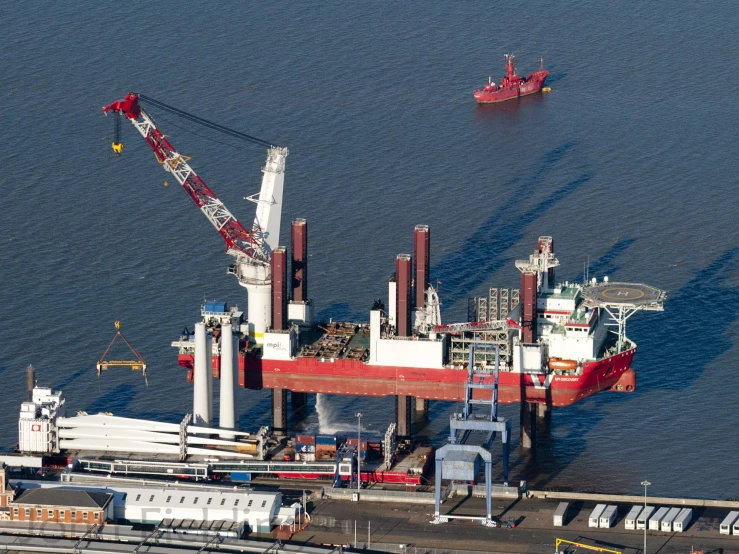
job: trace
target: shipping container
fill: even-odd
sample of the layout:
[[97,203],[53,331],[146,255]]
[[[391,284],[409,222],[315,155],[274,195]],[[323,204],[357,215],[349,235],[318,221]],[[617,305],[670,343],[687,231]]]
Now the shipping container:
[[638,505],[634,505],[627,515],[624,521],[626,531],[627,530],[635,530],[638,517],[644,509],[644,506]]
[[649,519],[655,509],[653,506],[647,506],[638,516],[636,520],[636,530],[643,530],[647,529]]
[[731,511],[723,520],[720,525],[720,534],[728,535],[732,533],[732,526],[739,518],[739,511]]
[[599,518],[599,528],[609,528],[613,526],[617,518],[617,506],[613,505],[609,505],[602,513]]
[[660,526],[662,532],[672,532],[672,525],[673,521],[681,510],[682,509],[673,507],[669,510],[665,516],[661,521]]
[[231,481],[238,482],[247,482],[251,481],[251,473],[243,472],[231,472],[230,477]]
[[678,514],[673,521],[673,530],[676,532],[682,532],[686,530],[689,526],[692,519],[692,508],[683,508]]
[[598,504],[591,513],[589,517],[589,527],[599,527],[599,519],[601,515],[606,508],[606,504]]
[[223,302],[206,302],[204,306],[204,311],[206,312],[219,313],[223,313],[227,312],[227,304]]
[[332,445],[335,447],[337,444],[337,437],[334,435],[317,435],[315,438],[315,445]]
[[553,526],[561,527],[566,525],[567,521],[567,513],[569,506],[569,502],[561,502],[555,511],[553,521]]
[[296,452],[303,453],[315,453],[316,451],[316,446],[313,444],[296,444],[295,448]]
[[659,531],[661,522],[669,511],[670,507],[661,507],[650,517],[649,522],[649,530],[654,530]]
[[295,459],[299,461],[304,461],[311,462],[316,461],[316,457],[315,453],[305,453],[299,452],[295,454]]
[[296,435],[295,438],[295,444],[310,444],[315,445],[316,443],[316,439],[315,435]]
[[732,534],[735,536],[739,536],[739,519],[737,519],[732,526],[733,532]]

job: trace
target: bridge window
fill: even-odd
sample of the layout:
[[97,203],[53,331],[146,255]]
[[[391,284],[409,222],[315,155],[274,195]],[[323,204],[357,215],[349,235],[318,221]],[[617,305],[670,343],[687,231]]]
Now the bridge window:
[[199,499],[199,497],[195,497],[194,500],[193,504],[195,505],[195,503],[196,505]]
[[167,497],[166,502],[167,503],[169,503],[172,497],[171,495]]
[[184,503],[185,498],[186,497],[182,496],[180,502],[180,504]]
[[155,497],[155,495],[151,495],[150,498],[149,502],[153,502],[153,501]]
[[266,505],[267,501],[265,500],[264,500],[261,505],[261,506],[263,509]]
[[212,497],[209,497],[206,504],[209,505],[210,505],[212,501]]
[[138,494],[136,498],[136,501],[139,501],[141,497],[141,494]]
[[248,507],[252,507],[251,506],[253,502],[253,499],[250,499],[248,503]]
[[238,506],[239,500],[240,499],[236,499],[234,503],[234,506]]
[[225,504],[226,500],[226,498],[224,498],[221,500],[221,504],[219,505],[223,506]]

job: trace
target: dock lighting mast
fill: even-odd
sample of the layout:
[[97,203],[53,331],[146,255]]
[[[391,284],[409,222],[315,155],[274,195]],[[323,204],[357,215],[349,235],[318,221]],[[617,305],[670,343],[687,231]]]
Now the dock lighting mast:
[[360,411],[355,414],[358,419],[358,433],[357,456],[358,470],[357,474],[358,478],[357,483],[357,490],[361,490],[361,417],[364,415]]
[[[271,253],[279,241],[285,162],[288,152],[287,148],[276,147],[265,141],[230,129],[187,113],[140,94],[130,92],[124,98],[104,107],[103,111],[106,115],[109,111],[126,117],[152,148],[157,160],[167,172],[171,173],[226,242],[226,252],[235,259],[228,272],[237,276],[240,285],[248,290],[248,312],[249,336],[253,342],[262,343],[265,330],[271,325],[271,272],[270,263]],[[261,188],[258,198],[248,197],[257,204],[257,211],[252,230],[246,229],[231,213],[217,196],[203,181],[188,164],[190,158],[179,153],[155,124],[153,120],[140,105],[140,100],[170,113],[233,137],[267,147],[268,151]],[[123,145],[117,138],[113,148],[119,155]]]
[[[644,494],[644,503],[645,517],[646,519],[647,499],[647,487],[652,484],[646,480],[641,482],[641,485],[644,486],[645,493]],[[645,518],[644,533],[644,545],[643,550],[644,554],[648,553],[646,549],[647,547],[647,522]]]

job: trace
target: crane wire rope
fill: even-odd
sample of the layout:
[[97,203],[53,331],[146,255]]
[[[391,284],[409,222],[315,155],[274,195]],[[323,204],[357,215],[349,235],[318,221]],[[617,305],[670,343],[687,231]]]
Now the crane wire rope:
[[215,130],[235,138],[261,146],[269,148],[274,147],[273,143],[255,137],[229,128],[194,115],[139,93],[139,99],[152,106],[208,128]]
[[[142,370],[146,385],[148,388],[147,367],[146,363],[141,355],[126,338],[120,330],[120,298],[117,285],[113,285],[113,293],[115,308],[115,323],[116,333],[96,365],[99,391],[102,390],[100,378],[102,370],[106,370],[110,367],[127,366],[134,370]],[[111,160],[114,154],[108,149],[106,168],[108,185],[107,212],[105,231],[104,245],[109,243],[112,239],[112,247],[107,252],[112,252],[113,258],[117,262],[120,242],[111,235],[111,222],[113,218],[114,207],[113,187],[110,186],[112,173]],[[105,358],[113,345],[119,337],[121,338],[135,356],[136,360],[112,360],[106,361]],[[122,145],[120,149],[114,149],[115,157],[119,157],[123,146],[120,140],[120,117],[116,117],[113,122],[114,128],[114,144]],[[114,274],[126,275],[115,269]]]

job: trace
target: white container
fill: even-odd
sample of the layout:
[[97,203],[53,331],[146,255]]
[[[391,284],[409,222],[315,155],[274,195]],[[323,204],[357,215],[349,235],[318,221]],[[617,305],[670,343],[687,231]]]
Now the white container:
[[673,529],[676,532],[682,532],[686,530],[692,520],[692,508],[683,508],[678,514],[675,518],[672,523]]
[[647,528],[649,519],[654,512],[655,508],[652,506],[647,506],[639,515],[636,520],[636,530],[644,530]]
[[680,508],[671,508],[664,518],[662,519],[660,524],[662,532],[672,532],[672,524],[674,520],[681,510]]
[[609,505],[602,513],[599,518],[599,528],[608,528],[612,527],[615,522],[617,518],[617,506],[613,505]]
[[636,530],[636,521],[638,517],[641,513],[645,507],[638,505],[634,505],[627,515],[624,521],[626,531],[627,530]]
[[720,534],[729,535],[732,533],[732,526],[739,518],[739,511],[732,511],[723,520],[720,525]]
[[553,526],[560,527],[565,526],[566,522],[567,511],[569,507],[569,502],[561,502],[558,506],[554,514],[553,522]]
[[660,524],[662,520],[666,515],[669,511],[671,509],[667,507],[659,508],[649,520],[649,530],[653,530],[658,531],[660,530]]
[[591,513],[589,517],[589,527],[599,527],[599,519],[601,515],[606,508],[606,504],[598,504]]

